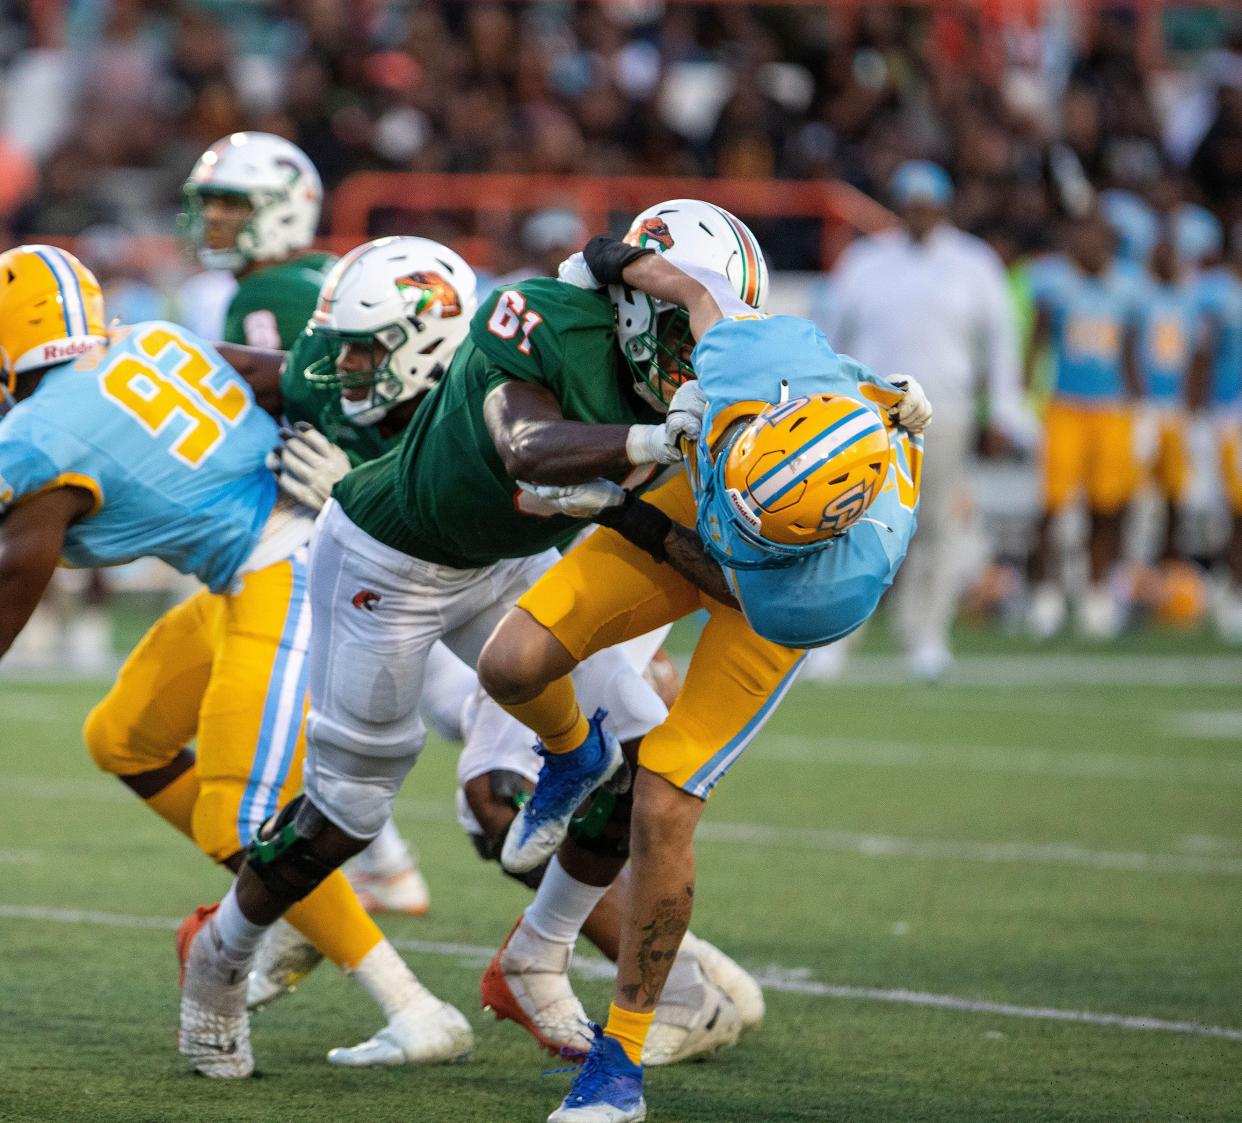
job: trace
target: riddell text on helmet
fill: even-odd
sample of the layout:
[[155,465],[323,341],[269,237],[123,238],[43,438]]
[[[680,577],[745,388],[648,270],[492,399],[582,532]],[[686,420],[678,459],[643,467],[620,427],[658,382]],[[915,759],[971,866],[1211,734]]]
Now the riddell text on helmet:
[[70,342],[56,342],[44,344],[42,351],[42,361],[47,362],[72,358],[83,354],[94,346],[94,340],[78,340]]

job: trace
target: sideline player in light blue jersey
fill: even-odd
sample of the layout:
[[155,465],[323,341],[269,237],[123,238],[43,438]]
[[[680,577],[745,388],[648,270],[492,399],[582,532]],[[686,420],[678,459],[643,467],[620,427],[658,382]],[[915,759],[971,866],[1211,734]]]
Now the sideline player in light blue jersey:
[[[661,385],[677,386],[668,410],[698,416],[692,483],[680,474],[641,500],[610,481],[535,489],[539,497],[573,517],[590,518],[604,526],[573,549],[520,599],[495,630],[479,660],[480,681],[494,697],[548,742],[572,740],[558,755],[551,749],[534,793],[510,829],[501,861],[516,871],[543,860],[577,801],[560,799],[546,779],[557,759],[590,749],[601,714],[576,742],[564,732],[586,726],[566,676],[578,661],[599,649],[703,607],[710,614],[683,686],[666,722],[645,736],[638,750],[631,829],[631,884],[621,939],[616,993],[605,1029],[595,1028],[591,1052],[552,1123],[618,1123],[645,1118],[641,1049],[692,908],[693,835],[706,798],[763,725],[789,687],[808,645],[824,644],[850,632],[870,615],[903,559],[916,521],[922,429],[931,415],[925,396],[913,380],[887,383],[835,352],[811,323],[791,317],[766,317],[738,298],[738,279],[759,266],[746,258],[751,235],[733,219],[736,254],[726,254],[730,278],[679,263],[680,232],[661,228],[664,258],[640,234],[661,215],[644,213],[635,223],[634,245],[600,237],[567,263],[561,278],[590,288],[605,282],[651,299]],[[675,330],[679,307],[688,311],[688,332]]]
[[1230,230],[1229,256],[1226,263],[1200,277],[1200,305],[1205,324],[1205,345],[1210,364],[1208,378],[1208,411],[1215,438],[1223,489],[1233,518],[1227,556],[1227,576],[1214,588],[1213,607],[1218,630],[1229,642],[1242,643],[1242,220]]
[[1136,447],[1141,466],[1155,484],[1166,507],[1165,536],[1159,559],[1166,561],[1175,557],[1182,506],[1189,488],[1191,473],[1187,436],[1188,408],[1192,399],[1198,400],[1197,358],[1201,333],[1200,299],[1197,287],[1181,265],[1173,237],[1162,237],[1153,248],[1139,305],[1135,350],[1141,393],[1136,429]]
[[1055,380],[1046,414],[1043,456],[1043,511],[1030,564],[1033,589],[1028,623],[1035,634],[1044,639],[1061,629],[1066,613],[1066,598],[1052,563],[1052,522],[1084,490],[1090,518],[1089,544],[1090,584],[1078,605],[1082,631],[1096,638],[1109,638],[1120,628],[1121,614],[1107,579],[1120,554],[1122,515],[1133,494],[1137,475],[1134,454],[1134,409],[1139,382],[1134,360],[1134,341],[1143,282],[1140,269],[1115,258],[1112,232],[1097,216],[1089,215],[1070,224],[1068,252],[1037,263],[1030,272],[1037,316],[1026,356],[1026,377],[1029,386],[1045,347],[1051,348]]
[[[236,869],[259,826],[301,787],[310,625],[305,550],[314,522],[311,511],[282,497],[264,459],[280,440],[275,423],[259,406],[250,388],[210,345],[183,329],[159,320],[107,331],[99,282],[70,254],[49,246],[23,246],[0,255],[0,384],[8,411],[0,422],[0,658],[22,629],[62,556],[75,565],[106,566],[154,555],[208,586],[158,620],[127,660],[111,690],[128,703],[97,706],[83,730],[92,758],[217,863]],[[427,1001],[443,1006],[423,989],[364,910],[343,875],[337,871],[287,914],[289,922],[399,1016],[425,1017]],[[253,1065],[248,1040],[236,1041],[207,993],[188,986],[182,996],[182,1051],[212,1075],[246,1075]],[[223,981],[245,1000],[245,972]]]

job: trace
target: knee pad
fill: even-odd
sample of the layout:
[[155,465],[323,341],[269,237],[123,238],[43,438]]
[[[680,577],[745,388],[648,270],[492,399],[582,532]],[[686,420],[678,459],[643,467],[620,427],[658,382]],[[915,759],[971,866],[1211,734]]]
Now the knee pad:
[[633,802],[632,787],[621,795],[601,787],[594,793],[591,803],[584,813],[571,819],[568,835],[581,850],[607,858],[625,859],[629,857],[630,823]]
[[106,697],[91,710],[84,723],[83,736],[89,755],[100,770],[113,774],[121,774],[118,750],[123,738],[113,715],[109,701]]
[[314,853],[311,843],[327,824],[326,817],[303,795],[299,795],[274,816],[262,825],[247,850],[247,863],[271,893],[283,902],[291,904],[304,898],[337,868]]
[[390,782],[356,779],[318,770],[312,775],[309,769],[303,775],[307,795],[326,817],[348,834],[358,839],[371,840],[377,836],[391,815],[393,803],[401,779]]

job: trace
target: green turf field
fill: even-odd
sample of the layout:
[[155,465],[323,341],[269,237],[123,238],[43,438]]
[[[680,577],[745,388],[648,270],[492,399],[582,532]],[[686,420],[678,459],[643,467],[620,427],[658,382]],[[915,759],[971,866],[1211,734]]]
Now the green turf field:
[[[907,687],[884,655],[868,654],[844,685],[798,687],[714,799],[703,824],[695,928],[769,981],[767,1022],[733,1050],[709,1062],[653,1072],[647,1082],[652,1121],[1236,1120],[1242,1117],[1242,688],[1242,660],[1195,640],[1156,637],[1128,642],[1117,655],[1090,655],[1071,643],[1042,655],[1000,640],[975,639],[954,685]],[[221,893],[226,880],[111,780],[94,772],[79,744],[80,721],[105,684],[0,681],[0,1120],[241,1123],[542,1121],[568,1086],[520,1031],[476,1009],[480,969],[524,903],[524,891],[478,861],[451,817],[453,748],[433,742],[406,789],[397,820],[417,840],[434,897],[430,916],[386,925],[424,980],[471,1015],[479,1040],[473,1061],[453,1068],[342,1072],[323,1061],[328,1047],[360,1041],[378,1028],[377,1012],[355,986],[326,967],[253,1023],[261,1079],[222,1086],[188,1076],[174,1049],[177,997],[171,928],[188,909]],[[602,1015],[609,989],[599,978],[580,981],[587,1009]]]

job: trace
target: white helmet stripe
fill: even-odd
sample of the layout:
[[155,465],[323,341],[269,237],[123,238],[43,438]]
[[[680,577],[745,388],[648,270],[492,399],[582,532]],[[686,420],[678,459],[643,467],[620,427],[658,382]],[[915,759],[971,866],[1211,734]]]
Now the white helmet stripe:
[[61,250],[51,246],[35,250],[37,256],[47,264],[57,282],[66,326],[66,335],[70,337],[88,334],[87,314],[80,284],[72,265]]
[[796,451],[763,478],[751,492],[752,498],[760,505],[766,507],[820,466],[861,437],[883,426],[876,414],[864,407],[852,417],[832,428],[813,443]]

